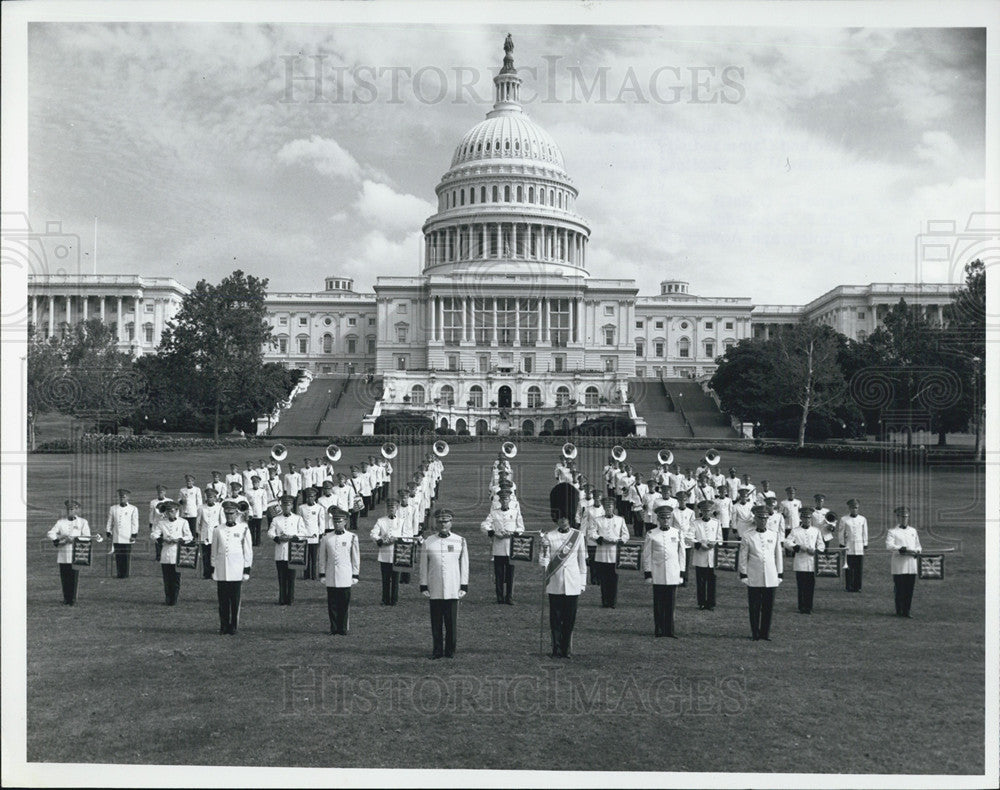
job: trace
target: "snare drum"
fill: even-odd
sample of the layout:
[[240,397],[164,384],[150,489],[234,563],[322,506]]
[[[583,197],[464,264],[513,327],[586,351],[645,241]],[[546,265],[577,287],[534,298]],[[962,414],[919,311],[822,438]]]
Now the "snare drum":
[[269,521],[272,520],[281,514],[281,506],[277,503],[272,503],[267,506],[265,513]]

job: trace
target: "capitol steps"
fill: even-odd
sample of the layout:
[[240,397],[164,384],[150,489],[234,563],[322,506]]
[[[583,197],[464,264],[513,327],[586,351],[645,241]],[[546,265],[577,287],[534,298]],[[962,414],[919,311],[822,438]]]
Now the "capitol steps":
[[358,435],[362,434],[362,419],[371,412],[375,402],[381,394],[382,379],[378,376],[372,383],[367,383],[364,376],[355,376],[344,381],[343,392],[322,421],[317,434],[324,437],[337,436]]
[[737,436],[728,419],[719,409],[714,400],[704,392],[700,384],[689,379],[664,379],[662,383],[668,397],[676,410],[682,412],[691,428],[689,435],[707,438],[729,438]]
[[304,393],[295,398],[290,408],[282,412],[278,422],[271,430],[271,436],[280,437],[317,435],[318,428],[326,413],[328,405],[333,394],[345,385],[347,379],[343,377],[315,376]]
[[657,378],[635,378],[630,380],[630,392],[633,398],[637,415],[647,421],[647,437],[690,437],[691,433],[686,426],[679,412],[675,411],[664,391],[663,385]]

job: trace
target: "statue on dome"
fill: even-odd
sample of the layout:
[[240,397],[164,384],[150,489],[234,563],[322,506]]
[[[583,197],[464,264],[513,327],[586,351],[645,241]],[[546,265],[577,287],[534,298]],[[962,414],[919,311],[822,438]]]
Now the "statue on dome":
[[512,35],[508,33],[505,40],[503,48],[506,54],[509,55],[514,51],[514,45]]

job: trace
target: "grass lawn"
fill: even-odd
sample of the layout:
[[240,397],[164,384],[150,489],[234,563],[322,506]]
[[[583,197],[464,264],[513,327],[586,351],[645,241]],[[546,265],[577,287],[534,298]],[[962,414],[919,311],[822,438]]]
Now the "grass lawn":
[[[868,555],[862,594],[846,594],[842,580],[818,579],[814,615],[797,614],[793,573],[778,590],[771,643],[748,641],[746,594],[733,573],[720,573],[716,611],[697,611],[693,584],[678,591],[676,640],[652,638],[651,592],[637,573],[622,572],[617,609],[601,609],[598,589],[590,586],[580,601],[572,661],[555,661],[539,654],[540,571],[537,565],[517,565],[514,607],[495,605],[488,542],[477,527],[487,508],[483,494],[497,442],[455,446],[446,460],[440,501],[456,510],[456,531],[469,539],[471,591],[460,607],[457,657],[431,662],[427,604],[414,583],[403,587],[397,608],[382,607],[369,519],[362,522],[362,581],[354,588],[349,637],[328,636],[324,589],[298,580],[294,607],[278,607],[273,554],[267,544],[256,551],[252,580],[244,584],[240,634],[219,637],[215,584],[186,569],[177,608],[164,607],[160,571],[148,544],[136,543],[131,579],[115,580],[100,546],[94,567],[82,571],[78,606],[62,607],[54,550],[44,537],[68,494],[83,496],[85,517],[102,530],[115,487],[130,487],[143,524],[156,481],[167,482],[172,496],[190,469],[204,485],[211,469],[244,460],[244,451],[136,453],[116,457],[35,455],[28,460],[27,695],[28,761],[348,767],[981,774],[984,769],[984,518],[982,477],[963,467],[884,468],[878,463],[848,463],[724,453],[723,464],[768,480],[777,492],[794,483],[805,501],[820,489],[839,513],[847,497],[859,496],[871,527],[870,546],[883,548],[891,497],[908,492],[925,550],[952,545],[945,582],[917,581],[912,620],[895,618],[887,555]],[[558,448],[524,444],[513,465],[528,529],[550,528],[547,503]],[[581,449],[580,468],[596,477],[604,455]],[[402,447],[396,468],[401,474],[413,471],[415,449]],[[629,459],[644,471],[652,466],[654,451],[632,451]],[[340,465],[368,455],[372,448],[346,448]],[[292,446],[290,461],[323,449]],[[679,464],[696,463],[699,451],[677,452]]]

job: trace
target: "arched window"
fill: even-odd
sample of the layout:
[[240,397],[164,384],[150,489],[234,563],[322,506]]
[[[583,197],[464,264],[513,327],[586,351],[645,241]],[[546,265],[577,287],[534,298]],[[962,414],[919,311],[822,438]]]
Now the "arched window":
[[459,193],[460,205],[464,206],[465,204],[465,190],[463,189],[458,191],[460,192]]
[[489,429],[487,421],[483,419],[478,419],[475,424],[476,435],[481,436],[488,434]]
[[563,385],[558,387],[556,391],[556,406],[565,406],[569,404],[570,396],[570,391],[568,387]]
[[568,419],[564,418],[561,423],[561,427],[563,431],[568,433],[570,429],[570,423]]
[[450,385],[446,384],[441,387],[439,396],[443,403],[447,404],[450,401],[454,401],[454,388]]
[[586,388],[584,395],[584,402],[586,406],[595,406],[599,405],[599,392],[596,386],[590,386]]
[[554,423],[552,419],[546,419],[543,424],[542,430],[551,433],[554,429]]
[[481,187],[480,198],[480,203],[485,203],[487,194],[485,185]]
[[473,186],[469,191],[469,201],[470,205],[476,204],[475,203],[475,189]]
[[322,342],[323,354],[331,354],[333,350],[333,338],[331,334],[328,333],[323,335]]
[[499,202],[499,189],[497,185],[494,185],[492,189],[492,202]]
[[530,386],[527,391],[526,397],[527,407],[539,407],[541,404],[541,389],[537,386]]
[[533,186],[529,186],[528,191],[528,202],[533,203],[535,199],[534,188]]
[[555,206],[555,198],[554,189],[549,189],[548,202],[549,206]]
[[445,429],[445,430],[449,428],[449,422],[447,418],[442,418],[439,426],[441,429]]
[[684,358],[688,358],[690,355],[690,342],[688,338],[684,337],[679,340],[678,347],[678,353],[679,357]]
[[534,424],[532,420],[528,419],[523,421],[522,426],[522,434],[530,436],[534,435]]
[[518,185],[516,191],[516,200],[518,203],[523,202],[523,191],[522,186]]
[[469,391],[469,400],[473,407],[483,407],[483,390],[481,386],[477,385],[473,385]]
[[509,185],[505,185],[504,190],[504,202],[510,202],[511,198],[511,191]]
[[460,418],[456,420],[455,427],[457,433],[461,433],[468,430],[467,422],[464,419]]
[[425,403],[425,390],[423,386],[419,384],[415,384],[411,389],[410,393],[411,399],[411,403],[421,405]]
[[562,208],[563,203],[562,196],[562,192],[560,191],[557,198],[558,206],[560,208]]

